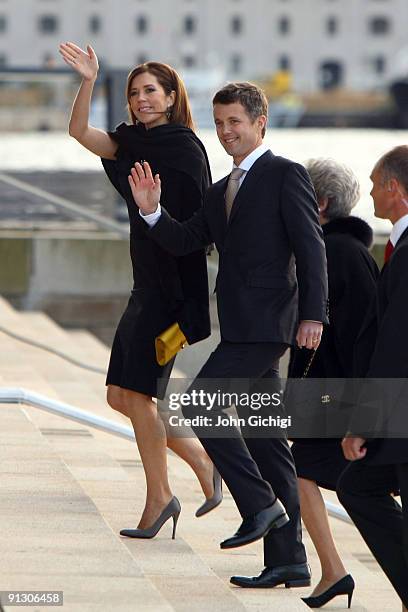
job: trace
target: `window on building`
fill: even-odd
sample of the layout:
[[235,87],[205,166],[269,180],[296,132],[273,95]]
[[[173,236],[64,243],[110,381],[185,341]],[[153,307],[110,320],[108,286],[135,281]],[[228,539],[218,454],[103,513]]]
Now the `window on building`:
[[377,35],[384,35],[389,33],[391,26],[390,20],[386,17],[381,16],[377,16],[370,19],[369,24],[369,30],[372,34]]
[[7,29],[7,20],[6,16],[1,15],[0,18],[0,33],[2,33],[6,31]]
[[242,72],[243,66],[242,56],[240,54],[236,53],[231,56],[230,63],[231,72],[234,73],[238,73]]
[[334,60],[328,60],[321,63],[319,69],[319,77],[320,85],[323,90],[327,90],[334,89],[341,86],[344,80],[344,67],[341,61]]
[[371,62],[373,69],[373,70],[376,74],[381,75],[385,73],[386,69],[386,60],[384,56],[379,55],[374,57]]
[[327,18],[326,23],[326,32],[331,36],[335,36],[338,32],[338,20],[335,16],[331,16]]
[[6,54],[2,53],[0,53],[0,67],[5,67],[7,64],[7,58]]
[[136,22],[136,29],[139,34],[145,34],[148,30],[148,21],[147,17],[141,15],[137,17]]
[[184,18],[183,25],[183,29],[184,33],[190,35],[194,33],[196,31],[197,27],[197,23],[195,17],[189,15]]
[[97,15],[92,15],[89,19],[89,31],[93,34],[98,34],[101,30],[102,23],[101,22],[101,18]]
[[231,19],[230,26],[232,34],[237,35],[241,34],[243,30],[243,20],[241,16],[234,15]]
[[285,55],[281,55],[278,59],[278,66],[279,70],[282,70],[287,71],[291,70],[291,62],[289,56]]
[[288,17],[284,16],[279,18],[278,23],[278,30],[281,35],[286,35],[290,32],[291,24],[290,20]]
[[194,56],[190,55],[187,55],[183,57],[183,66],[186,68],[191,68],[196,66],[196,59]]
[[39,17],[38,26],[41,33],[48,34],[56,33],[58,30],[58,18],[53,15],[44,15]]

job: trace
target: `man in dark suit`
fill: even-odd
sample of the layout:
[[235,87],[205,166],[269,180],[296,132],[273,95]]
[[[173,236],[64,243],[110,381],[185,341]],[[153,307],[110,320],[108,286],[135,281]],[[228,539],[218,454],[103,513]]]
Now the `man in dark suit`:
[[[352,461],[338,482],[338,496],[403,602],[403,610],[407,611],[408,603],[408,438],[379,438],[372,435],[368,441],[362,432],[385,431],[387,427],[394,429],[392,425],[402,408],[406,416],[406,404],[389,403],[380,410],[374,407],[375,414],[364,412],[360,406],[351,422],[350,433],[342,442],[345,457]],[[371,192],[377,217],[388,219],[394,224],[386,250],[385,263],[378,281],[376,299],[359,336],[356,348],[357,376],[372,379],[406,379],[408,375],[408,327],[407,323],[408,303],[408,146],[399,146],[386,154],[378,161],[371,175],[373,187]],[[400,491],[402,507],[397,503],[392,494]],[[399,384],[404,381],[384,381],[382,386]]]
[[[206,362],[193,385],[197,387],[211,379],[224,380],[250,379],[254,382],[278,376],[279,359],[296,338],[299,345],[316,348],[320,342],[322,323],[327,321],[327,285],[325,252],[314,191],[307,173],[301,165],[275,155],[262,143],[267,119],[267,101],[261,89],[249,83],[231,83],[218,92],[213,99],[214,119],[219,140],[234,162],[232,173],[212,186],[207,192],[202,210],[185,223],[178,223],[159,205],[160,179],[157,175],[153,178],[148,164],[136,164],[129,179],[134,198],[150,228],[150,236],[171,253],[182,255],[214,242],[219,252],[219,268],[216,286],[221,342]],[[304,586],[310,584],[310,574],[301,537],[299,504],[294,463],[285,437],[242,437],[231,427],[222,439],[197,431],[203,445],[229,488],[243,519],[241,526],[235,535],[221,543],[221,549],[241,546],[265,536],[265,569],[258,577],[232,577],[233,584],[251,587],[272,587],[283,583],[287,586]],[[185,416],[193,415],[191,408],[182,410]]]

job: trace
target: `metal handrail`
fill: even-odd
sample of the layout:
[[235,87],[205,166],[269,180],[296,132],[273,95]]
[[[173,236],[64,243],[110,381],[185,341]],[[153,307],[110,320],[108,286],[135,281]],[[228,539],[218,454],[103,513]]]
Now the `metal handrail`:
[[38,408],[51,413],[95,428],[119,437],[134,441],[135,438],[133,429],[129,427],[86,411],[22,388],[0,388],[0,404],[22,404]]
[[122,224],[112,219],[109,219],[97,213],[67,199],[56,195],[22,180],[5,173],[1,171],[0,176],[0,181],[36,196],[62,209],[68,214],[78,216],[92,222],[107,231],[114,232],[122,236],[129,237],[129,229],[128,224]]
[[[134,432],[132,428],[128,427],[86,411],[22,388],[0,388],[0,404],[22,404],[41,409],[51,413],[89,426],[122,438],[133,441],[135,440]],[[324,501],[328,514],[339,520],[352,524],[351,520],[344,508],[324,499]]]
[[328,514],[342,521],[350,524],[354,524],[353,522],[343,507],[324,499],[324,501]]

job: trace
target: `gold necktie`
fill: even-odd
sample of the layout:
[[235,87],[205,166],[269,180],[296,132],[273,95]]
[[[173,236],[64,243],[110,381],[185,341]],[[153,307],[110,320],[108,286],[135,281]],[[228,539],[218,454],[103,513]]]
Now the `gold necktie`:
[[240,185],[240,180],[245,171],[239,168],[234,168],[231,173],[229,179],[227,187],[225,194],[225,204],[227,220],[229,219],[233,203],[239,189]]

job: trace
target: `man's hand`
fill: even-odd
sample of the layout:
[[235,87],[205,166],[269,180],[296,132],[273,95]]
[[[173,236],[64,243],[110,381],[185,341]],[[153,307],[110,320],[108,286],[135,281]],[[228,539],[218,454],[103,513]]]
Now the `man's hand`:
[[317,349],[320,343],[323,330],[323,324],[319,322],[309,321],[301,321],[298,330],[296,337],[297,343],[300,348],[305,347],[309,349]]
[[367,454],[367,448],[363,447],[363,446],[366,441],[363,437],[356,437],[346,436],[342,441],[342,447],[345,458],[351,461],[361,460]]
[[148,162],[143,162],[143,166],[138,162],[136,162],[128,178],[134,201],[141,211],[143,215],[147,215],[156,211],[160,200],[161,190],[161,184],[159,174],[156,174],[154,179]]

